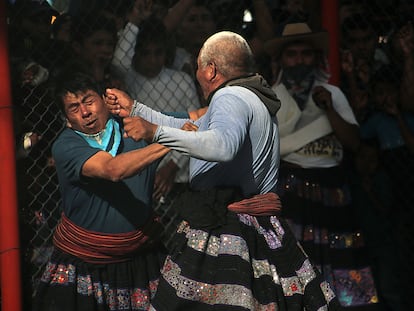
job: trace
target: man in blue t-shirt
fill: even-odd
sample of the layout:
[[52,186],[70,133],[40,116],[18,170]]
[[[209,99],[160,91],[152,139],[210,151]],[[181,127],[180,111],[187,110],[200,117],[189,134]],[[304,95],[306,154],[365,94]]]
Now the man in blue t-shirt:
[[147,144],[144,140],[136,141],[125,136],[122,122],[111,115],[95,81],[82,73],[71,73],[58,80],[55,89],[56,100],[66,118],[67,126],[55,141],[52,150],[60,186],[63,207],[62,218],[56,229],[53,239],[55,250],[40,281],[34,305],[36,310],[90,310],[92,305],[104,309],[118,310],[123,309],[146,310],[157,287],[160,267],[164,256],[157,240],[161,231],[161,226],[153,214],[151,205],[154,176],[159,159],[169,152],[168,148],[158,144]]

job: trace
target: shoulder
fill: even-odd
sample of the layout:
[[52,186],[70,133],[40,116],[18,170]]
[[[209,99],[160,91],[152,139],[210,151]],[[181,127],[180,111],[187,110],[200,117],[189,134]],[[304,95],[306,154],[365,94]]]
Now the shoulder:
[[58,149],[68,147],[66,146],[70,143],[71,144],[79,142],[83,142],[80,136],[76,134],[73,130],[69,128],[65,128],[59,135],[55,141],[52,146],[53,149]]
[[325,82],[317,81],[315,82],[315,86],[321,86],[325,88],[333,94],[331,95],[338,94],[343,94],[343,92],[339,87]]
[[230,86],[226,86],[216,91],[215,95],[213,96],[219,96],[226,95],[239,97],[241,98],[247,94],[254,94],[254,93],[245,87],[234,85]]
[[226,110],[230,113],[234,113],[236,111],[243,111],[247,114],[251,109],[251,105],[248,103],[251,103],[250,97],[257,97],[254,93],[246,88],[239,86],[226,86],[216,91],[211,100],[210,104],[214,109],[221,110]]
[[81,157],[82,150],[91,149],[91,148],[88,144],[82,137],[75,133],[72,129],[66,128],[58,137],[55,141],[52,146],[52,154],[55,160],[60,159],[67,159],[71,157]]

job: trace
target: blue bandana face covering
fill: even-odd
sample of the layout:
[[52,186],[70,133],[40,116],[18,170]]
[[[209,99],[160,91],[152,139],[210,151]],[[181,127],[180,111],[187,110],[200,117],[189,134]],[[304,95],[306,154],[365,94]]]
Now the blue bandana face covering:
[[78,131],[74,131],[84,138],[88,143],[91,147],[100,149],[110,153],[112,156],[116,156],[121,140],[121,133],[119,128],[119,124],[112,117],[107,121],[105,129],[95,134],[86,134]]

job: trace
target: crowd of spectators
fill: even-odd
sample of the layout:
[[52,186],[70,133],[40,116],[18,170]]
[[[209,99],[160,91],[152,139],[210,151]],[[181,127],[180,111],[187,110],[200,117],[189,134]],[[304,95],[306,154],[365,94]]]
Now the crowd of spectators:
[[[186,113],[206,106],[196,78],[196,57],[203,42],[212,34],[221,30],[230,30],[239,33],[248,40],[256,59],[257,70],[277,93],[287,71],[281,60],[281,50],[270,52],[265,48],[273,38],[282,36],[287,24],[307,24],[312,32],[321,32],[320,1],[304,0],[209,0],[188,0],[58,1],[51,7],[47,1],[16,0],[7,2],[10,57],[15,124],[19,193],[25,273],[29,287],[35,279],[36,268],[42,265],[50,251],[50,236],[59,218],[60,201],[54,165],[50,150],[55,138],[65,125],[65,120],[60,114],[51,97],[54,78],[68,67],[90,74],[99,82],[102,89],[118,88],[157,110],[167,113]],[[343,146],[343,160],[338,163],[349,190],[342,199],[352,206],[352,212],[342,217],[352,218],[352,225],[347,234],[358,232],[363,236],[364,260],[368,260],[375,282],[373,289],[377,296],[370,303],[379,303],[384,310],[409,310],[403,306],[413,287],[410,281],[414,277],[410,264],[414,258],[414,247],[410,238],[414,232],[410,223],[413,215],[414,127],[414,5],[404,0],[375,1],[339,0],[339,11],[341,73],[338,91],[355,119],[356,133],[346,132],[344,136],[358,135],[352,142],[339,139]],[[157,199],[168,197],[174,183],[187,183],[188,159],[177,152],[171,154],[159,165],[157,184],[165,184],[157,190]],[[321,198],[322,188],[308,190],[311,177],[303,175],[300,182],[292,177],[291,165],[280,166],[284,192],[294,185],[308,199]],[[330,75],[325,53],[316,53],[319,79],[328,84]],[[286,215],[294,215],[315,225],[321,216],[297,214],[305,212],[289,209]],[[306,240],[306,232],[310,227],[302,226],[298,240]],[[352,305],[348,297],[339,296],[341,303]],[[336,207],[330,200],[323,208]],[[332,217],[326,221],[334,223],[341,221]],[[343,249],[350,245],[344,236]],[[316,50],[321,42],[309,48]],[[322,182],[330,181],[332,176],[328,176]],[[313,175],[319,182],[321,176]]]

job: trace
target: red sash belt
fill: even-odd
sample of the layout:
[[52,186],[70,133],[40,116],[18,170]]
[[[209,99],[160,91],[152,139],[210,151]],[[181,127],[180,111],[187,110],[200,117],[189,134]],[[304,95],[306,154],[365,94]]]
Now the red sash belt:
[[278,215],[281,210],[281,204],[280,199],[278,195],[272,192],[264,194],[259,194],[247,199],[232,203],[228,205],[228,209],[233,212],[237,213],[241,213],[248,214],[254,216],[267,216]]
[[97,232],[86,230],[78,226],[69,220],[66,216],[62,214],[61,222],[57,225],[53,240],[55,247],[63,251],[79,258],[88,263],[101,264],[121,262],[129,259],[131,255],[141,249],[146,248],[154,244],[154,237],[157,241],[162,231],[161,225],[157,219],[152,219],[140,230],[124,233],[110,234]]

